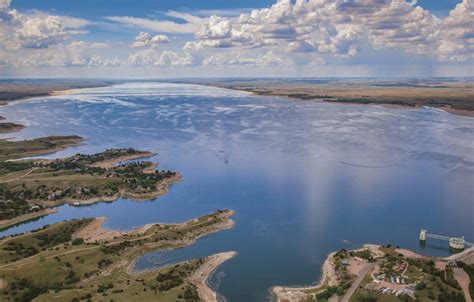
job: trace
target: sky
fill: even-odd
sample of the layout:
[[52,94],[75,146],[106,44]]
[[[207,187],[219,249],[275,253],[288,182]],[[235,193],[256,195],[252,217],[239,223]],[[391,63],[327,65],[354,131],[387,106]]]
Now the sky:
[[413,77],[474,76],[474,0],[242,0],[238,1],[206,0],[47,0],[0,0],[0,77],[86,77],[129,78],[206,77]]

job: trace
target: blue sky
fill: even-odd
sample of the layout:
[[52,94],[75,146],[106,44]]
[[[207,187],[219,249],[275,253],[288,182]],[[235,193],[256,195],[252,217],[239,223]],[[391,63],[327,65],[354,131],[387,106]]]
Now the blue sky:
[[55,0],[0,0],[0,59],[1,77],[42,76],[96,76],[111,77],[119,75],[125,77],[236,76],[473,76],[474,10],[473,0],[405,0],[253,0],[233,1],[211,0],[175,0],[171,1],[143,0],[83,0],[79,1]]
[[[49,11],[54,11],[61,14],[85,18],[99,19],[106,15],[123,15],[144,16],[148,15],[151,11],[160,10],[177,10],[181,11],[204,10],[218,10],[223,9],[227,10],[253,8],[262,8],[271,6],[276,1],[268,0],[242,0],[238,1],[204,0],[200,1],[192,0],[143,0],[139,1],[129,0],[83,0],[79,1],[69,0],[50,0],[46,1],[34,0],[19,0],[13,2],[11,6],[18,9],[23,10],[35,9]],[[416,3],[424,8],[437,13],[444,16],[460,2],[457,0],[421,0]]]

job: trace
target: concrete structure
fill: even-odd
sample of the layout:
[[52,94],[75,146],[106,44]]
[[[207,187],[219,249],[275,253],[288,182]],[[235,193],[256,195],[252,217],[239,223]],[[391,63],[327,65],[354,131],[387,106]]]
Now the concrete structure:
[[419,237],[420,242],[421,241],[426,241],[426,230],[422,229],[421,229]]
[[449,241],[449,246],[453,249],[459,250],[463,250],[467,244],[469,246],[474,246],[474,244],[466,241],[465,240],[463,236],[459,238],[457,237],[450,237],[432,234],[427,234],[427,230],[421,229],[419,237],[419,240],[424,243],[428,237],[429,238],[439,240]]
[[453,237],[455,238],[450,238],[449,243],[449,244],[451,248],[456,249],[463,250],[465,246],[465,242],[464,237],[458,238],[457,238]]

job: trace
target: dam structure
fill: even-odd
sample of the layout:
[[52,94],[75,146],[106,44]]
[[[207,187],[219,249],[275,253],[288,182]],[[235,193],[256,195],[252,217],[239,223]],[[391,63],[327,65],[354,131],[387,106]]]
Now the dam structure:
[[449,237],[440,235],[432,234],[427,233],[427,230],[423,229],[421,229],[419,237],[420,242],[421,242],[425,243],[428,238],[438,240],[448,241],[449,243],[450,248],[458,250],[463,250],[466,246],[470,246],[470,247],[474,246],[474,243],[472,243],[465,241],[464,236],[460,237]]

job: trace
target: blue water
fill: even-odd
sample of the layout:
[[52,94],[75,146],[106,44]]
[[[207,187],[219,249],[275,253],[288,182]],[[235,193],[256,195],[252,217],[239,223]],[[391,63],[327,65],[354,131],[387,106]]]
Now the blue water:
[[253,96],[244,93],[217,88],[192,85],[157,83],[131,83],[112,87],[92,89],[72,95],[32,99],[0,107],[0,115],[29,126],[18,133],[0,135],[19,139],[58,134],[77,134],[87,138],[85,144],[49,156],[60,157],[80,152],[98,152],[111,147],[132,147],[159,153],[152,159],[160,163],[160,168],[181,171],[184,180],[172,186],[169,193],[153,201],[137,201],[121,199],[113,203],[100,203],[85,207],[61,206],[59,213],[0,232],[1,236],[27,231],[54,222],[80,217],[109,216],[105,227],[127,229],[151,222],[179,222],[220,209],[230,208],[236,211],[234,228],[203,238],[191,246],[169,253],[151,253],[137,260],[137,268],[144,269],[165,263],[204,256],[217,252],[235,250],[239,255],[220,267],[212,282],[229,301],[265,301],[270,285],[311,284],[319,279],[321,265],[326,255],[336,249],[357,247],[364,243],[393,244],[436,256],[449,255],[446,242],[431,242],[423,249],[418,246],[419,228],[447,236],[465,236],[467,240],[474,241],[474,128],[473,119],[452,115],[436,109],[387,109],[376,106],[341,105]]

